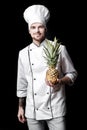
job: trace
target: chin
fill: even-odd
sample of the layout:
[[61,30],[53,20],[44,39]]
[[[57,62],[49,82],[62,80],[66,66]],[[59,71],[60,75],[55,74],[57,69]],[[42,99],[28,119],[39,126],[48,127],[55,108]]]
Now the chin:
[[40,42],[44,40],[44,38],[42,37],[38,37],[34,38],[36,41],[40,41]]

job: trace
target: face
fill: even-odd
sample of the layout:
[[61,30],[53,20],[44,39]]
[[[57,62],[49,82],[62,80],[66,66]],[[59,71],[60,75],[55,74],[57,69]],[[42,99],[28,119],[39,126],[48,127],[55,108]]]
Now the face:
[[29,32],[32,38],[34,43],[40,43],[45,39],[46,29],[44,25],[40,23],[33,23],[30,27]]

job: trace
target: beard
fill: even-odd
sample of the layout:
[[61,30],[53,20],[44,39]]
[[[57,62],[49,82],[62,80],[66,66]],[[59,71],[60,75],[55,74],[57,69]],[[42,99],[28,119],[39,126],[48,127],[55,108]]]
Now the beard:
[[40,35],[32,37],[34,41],[36,41],[40,43],[45,39],[45,35],[41,36]]

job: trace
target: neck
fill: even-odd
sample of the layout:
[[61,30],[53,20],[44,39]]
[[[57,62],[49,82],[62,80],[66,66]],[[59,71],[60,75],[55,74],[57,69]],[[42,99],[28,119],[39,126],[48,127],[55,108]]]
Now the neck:
[[39,47],[40,45],[44,40],[38,40],[40,41],[36,40],[33,39],[33,43],[37,46]]
[[33,42],[36,46],[40,46],[41,42],[39,41],[33,40]]

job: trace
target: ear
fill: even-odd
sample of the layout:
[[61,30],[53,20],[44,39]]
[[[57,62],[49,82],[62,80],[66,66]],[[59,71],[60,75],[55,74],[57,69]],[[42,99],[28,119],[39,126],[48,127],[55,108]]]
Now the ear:
[[28,29],[29,34],[30,34],[30,30]]
[[30,35],[30,30],[28,25],[28,31]]
[[28,26],[28,31],[30,35],[29,23]]
[[47,32],[47,27],[45,27],[45,31]]

